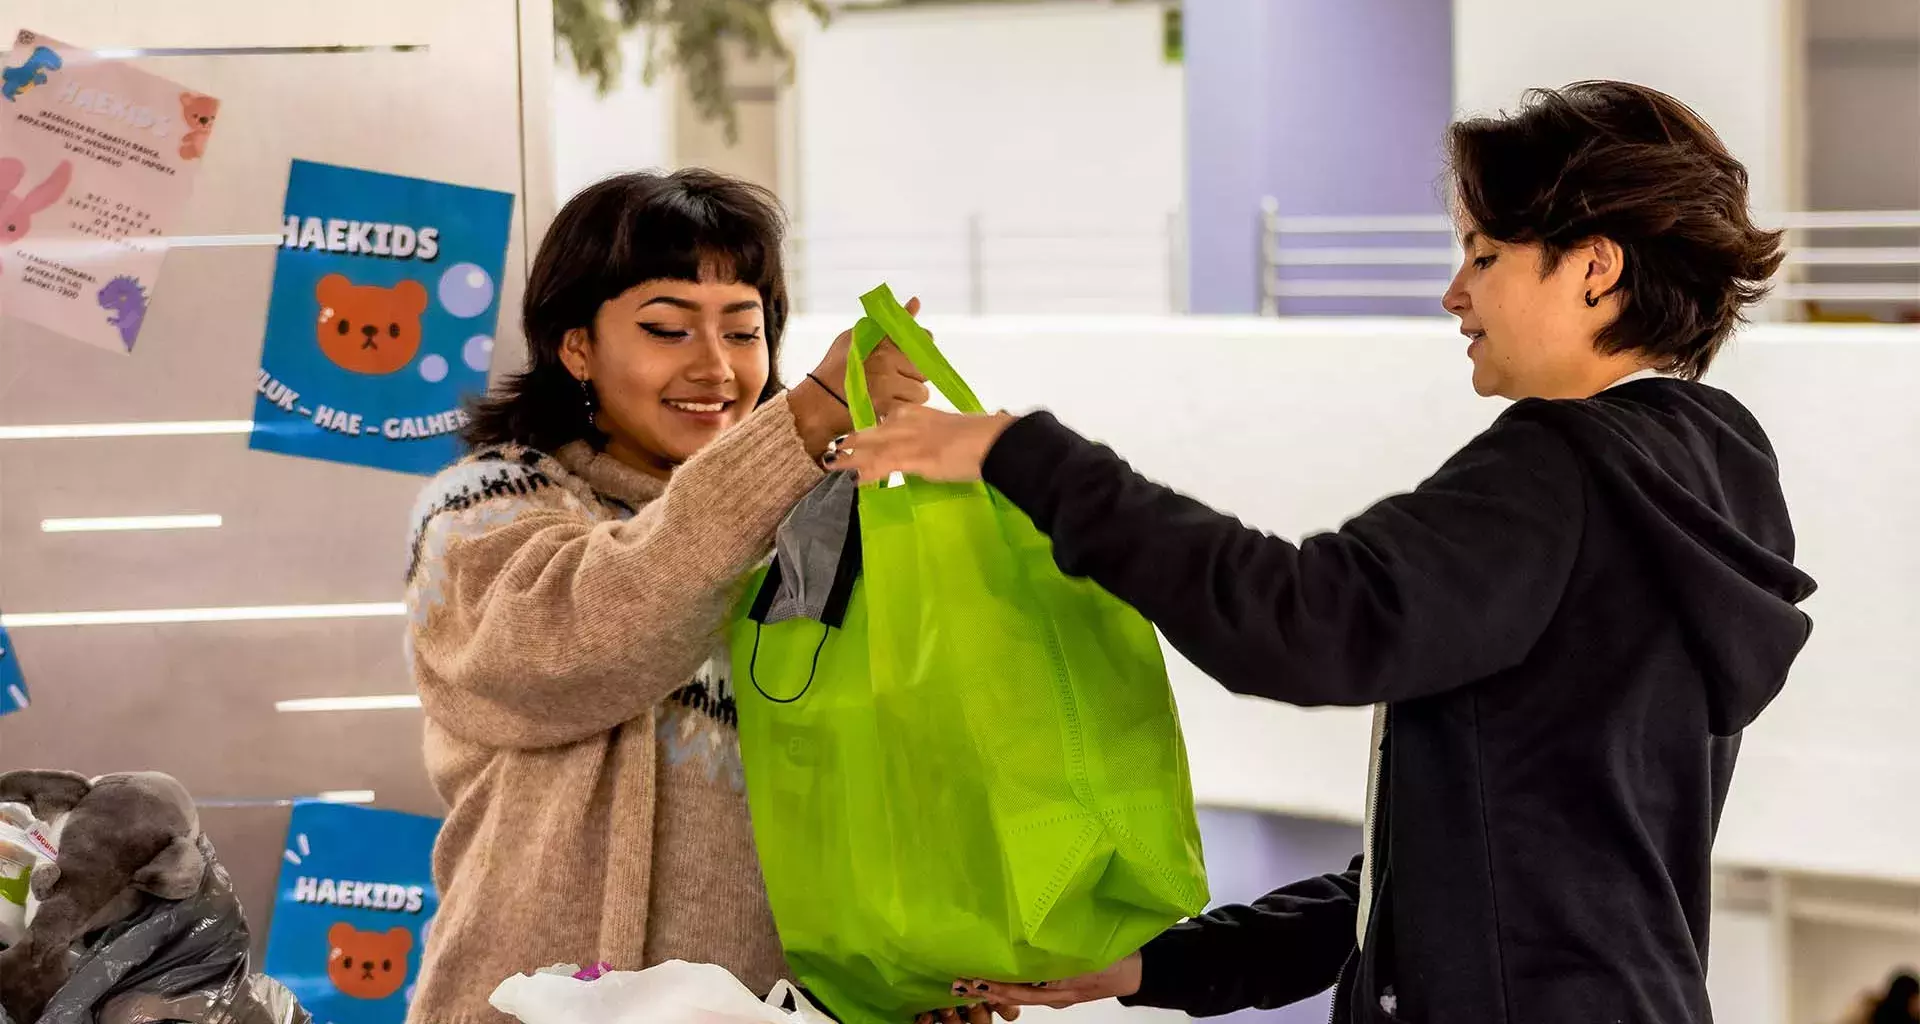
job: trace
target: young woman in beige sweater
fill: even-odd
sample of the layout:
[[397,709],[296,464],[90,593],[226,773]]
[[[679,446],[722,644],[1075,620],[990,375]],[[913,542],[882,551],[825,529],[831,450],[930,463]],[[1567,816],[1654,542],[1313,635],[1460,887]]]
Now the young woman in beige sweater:
[[[759,872],[743,791],[728,662],[719,635],[741,577],[768,554],[776,523],[823,476],[817,459],[851,425],[840,391],[850,340],[843,334],[813,374],[784,392],[774,374],[788,303],[781,264],[782,214],[766,191],[707,171],[617,176],[584,190],[561,211],[540,248],[523,304],[530,365],[478,408],[466,435],[473,452],[427,486],[413,517],[408,587],[410,660],[426,714],[425,761],[450,810],[433,857],[440,898],[409,1019],[420,1024],[501,1024],[487,997],[505,977],[565,962],[638,969],[672,959],[722,964],[763,995],[787,972]],[[880,409],[927,400],[923,379],[887,345],[866,363]]]

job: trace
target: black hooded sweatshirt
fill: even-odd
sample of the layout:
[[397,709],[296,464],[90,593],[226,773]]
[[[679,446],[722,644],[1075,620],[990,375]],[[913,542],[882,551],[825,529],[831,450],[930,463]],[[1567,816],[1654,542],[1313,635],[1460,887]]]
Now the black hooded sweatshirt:
[[1384,499],[1339,529],[1294,544],[1260,532],[1136,474],[1117,456],[1040,413],[1015,422],[990,451],[983,476],[1050,536],[1062,571],[1092,580],[1142,612],[1186,658],[1232,691],[1307,706],[1387,705],[1371,847],[1373,896],[1364,946],[1355,941],[1362,865],[1286,887],[1249,906],[1227,907],[1178,925],[1143,949],[1144,987],[1130,1002],[1207,1015],[1284,1005],[1336,986],[1335,1020],[1489,1024],[1696,1024],[1710,1019],[1706,987],[1711,850],[1742,731],[1775,696],[1811,630],[1798,605],[1815,587],[1792,563],[1793,536],[1770,443],[1750,413],[1727,393],[1694,382],[1646,378],[1585,400],[1519,401],[1413,492]]

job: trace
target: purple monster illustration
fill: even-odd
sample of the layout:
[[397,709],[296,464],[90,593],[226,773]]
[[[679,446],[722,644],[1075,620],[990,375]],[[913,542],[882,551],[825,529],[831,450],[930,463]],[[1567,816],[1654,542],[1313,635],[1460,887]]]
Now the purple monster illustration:
[[132,349],[141,327],[148,303],[146,293],[138,280],[129,276],[120,276],[109,281],[98,293],[98,305],[112,312],[109,323],[118,330],[128,351]]

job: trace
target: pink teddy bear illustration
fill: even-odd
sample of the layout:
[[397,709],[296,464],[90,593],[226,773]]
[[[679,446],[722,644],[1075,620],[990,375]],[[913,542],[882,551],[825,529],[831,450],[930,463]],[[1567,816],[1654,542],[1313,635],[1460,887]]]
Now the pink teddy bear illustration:
[[72,178],[72,164],[64,160],[38,185],[23,195],[15,193],[26,174],[24,162],[14,158],[0,158],[0,245],[8,245],[26,236],[31,229],[33,216],[57,202],[64,194]]

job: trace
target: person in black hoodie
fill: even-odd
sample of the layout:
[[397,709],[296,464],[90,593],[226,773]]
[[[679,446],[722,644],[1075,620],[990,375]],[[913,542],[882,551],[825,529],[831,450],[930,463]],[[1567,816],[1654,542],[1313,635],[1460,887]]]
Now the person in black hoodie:
[[1283,1005],[1334,988],[1336,1021],[1492,1024],[1693,1024],[1711,1019],[1706,986],[1711,852],[1742,732],[1779,691],[1812,626],[1797,606],[1815,586],[1792,562],[1795,543],[1771,445],[1755,418],[1732,396],[1697,381],[1782,260],[1781,237],[1751,223],[1745,171],[1698,115],[1672,97],[1627,83],[1593,82],[1534,92],[1516,115],[1453,124],[1448,147],[1465,259],[1443,300],[1468,339],[1476,391],[1516,402],[1414,491],[1384,499],[1339,529],[1290,544],[1137,475],[1117,454],[1074,433],[1050,415],[964,417],[913,408],[830,449],[833,467],[873,479],[898,471],[938,480],[985,479],[1050,535],[1062,571],[1092,580],[1141,611],[1185,657],[1230,690],[1306,706],[1376,706],[1364,852],[1350,867],[1177,925],[1111,970],[1041,986],[958,981],[971,1016],[1109,997],[1206,1016]]

